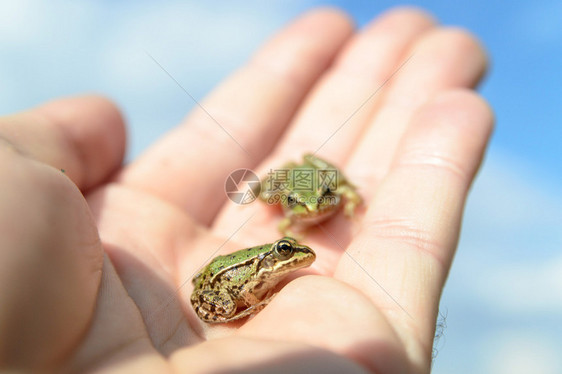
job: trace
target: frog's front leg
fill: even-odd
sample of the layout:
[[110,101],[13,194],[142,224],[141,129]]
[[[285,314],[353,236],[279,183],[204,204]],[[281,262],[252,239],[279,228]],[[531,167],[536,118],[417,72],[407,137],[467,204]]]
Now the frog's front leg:
[[310,165],[318,169],[334,169],[336,170],[339,169],[332,164],[312,154],[306,154],[303,156],[303,160]]
[[[258,302],[254,303],[252,302],[253,304],[230,319],[228,320],[231,321],[239,319],[240,319],[259,312],[265,308],[270,301],[274,298],[277,293],[273,293],[270,291],[264,299]],[[252,297],[255,298],[254,294]]]
[[292,224],[292,220],[291,218],[286,216],[279,222],[278,227],[279,232],[283,234],[283,236],[291,236],[287,234],[290,232],[289,228]]
[[[275,183],[273,178],[268,176],[260,181],[260,190],[258,195],[257,195],[259,199],[269,204],[273,203],[272,197],[273,199],[274,183]],[[257,191],[253,191],[255,195]]]
[[278,225],[278,230],[283,236],[287,237],[291,237],[297,240],[302,240],[302,235],[292,230],[291,227],[294,223],[291,217],[286,216],[282,219]]
[[232,316],[236,313],[237,305],[229,294],[225,291],[205,290],[201,290],[201,291],[194,293],[191,298],[191,302],[197,315],[202,320],[209,323],[226,322],[232,319]]
[[356,208],[362,203],[362,199],[355,189],[355,187],[349,184],[347,184],[338,186],[338,192],[345,198],[344,214],[350,218],[354,216]]

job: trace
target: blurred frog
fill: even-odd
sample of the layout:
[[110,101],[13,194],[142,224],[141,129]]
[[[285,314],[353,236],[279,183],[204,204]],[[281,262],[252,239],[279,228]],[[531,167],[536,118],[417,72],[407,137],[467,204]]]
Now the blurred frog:
[[292,231],[293,228],[303,229],[311,225],[324,221],[338,211],[343,204],[345,216],[353,217],[356,209],[362,202],[362,198],[357,192],[355,186],[351,184],[339,169],[327,161],[312,154],[305,154],[301,163],[289,162],[279,169],[271,171],[268,176],[262,180],[261,187],[260,199],[272,205],[281,205],[285,216],[279,224],[278,229],[283,235],[296,236]]

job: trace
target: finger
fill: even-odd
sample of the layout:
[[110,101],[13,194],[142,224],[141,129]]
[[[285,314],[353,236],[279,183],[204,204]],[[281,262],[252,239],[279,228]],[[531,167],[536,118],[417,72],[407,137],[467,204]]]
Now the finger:
[[373,21],[365,30],[354,37],[340,54],[334,65],[314,88],[305,105],[296,117],[287,134],[272,157],[277,165],[304,153],[316,152],[342,165],[370,115],[382,96],[381,87],[399,65],[409,47],[428,30],[435,26],[432,18],[420,10],[405,8],[398,8],[382,15]]
[[[401,8],[389,12],[378,18],[363,31],[355,36],[341,53],[335,64],[317,84],[277,149],[260,167],[258,174],[265,175],[272,169],[279,168],[289,161],[299,162],[304,153],[316,151],[339,166],[343,166],[344,161],[380,98],[378,94],[370,98],[397,67],[412,44],[425,32],[433,26],[433,20],[426,14],[415,9]],[[234,218],[240,215],[241,209],[254,210],[257,222],[266,222],[270,229],[265,229],[260,225],[250,225],[242,229],[238,235],[255,239],[257,234],[265,239],[277,235],[276,224],[273,220],[279,219],[275,212],[261,203],[254,203],[250,207],[228,204],[215,224],[216,228],[231,233],[237,222]],[[367,98],[370,99],[361,107]]]
[[262,372],[266,371],[272,373],[307,373],[312,372],[335,373],[365,373],[365,369],[352,361],[328,351],[312,347],[301,342],[292,342],[276,341],[268,337],[261,339],[251,339],[230,337],[221,339],[213,339],[187,349],[177,350],[170,358],[170,362],[175,372],[199,372],[203,373],[240,372]]
[[184,208],[195,218],[204,223],[210,222],[225,199],[223,185],[229,173],[238,168],[254,166],[269,152],[312,84],[330,63],[333,57],[350,34],[352,30],[349,20],[339,12],[332,10],[318,10],[307,14],[285,29],[256,55],[247,66],[236,73],[207,98],[186,120],[184,124],[170,133],[125,171],[121,178],[123,183],[145,190]]
[[[98,226],[99,234],[104,244],[105,251],[108,255],[129,300],[133,301],[144,324],[154,347],[165,355],[179,346],[193,343],[194,336],[191,332],[177,294],[178,289],[185,286],[204,262],[203,257],[208,258],[209,254],[216,246],[212,245],[205,247],[201,256],[193,255],[201,243],[206,243],[202,238],[202,231],[184,211],[150,194],[115,183],[94,192],[87,197]],[[186,263],[190,263],[189,273],[176,271]]]
[[8,141],[21,152],[37,160],[63,170],[70,179],[83,190],[88,189],[108,178],[122,163],[125,149],[125,132],[123,120],[116,106],[105,98],[97,96],[85,96],[55,100],[27,111],[6,117],[0,118],[0,137]]
[[[441,28],[429,31],[416,42],[406,54],[408,57],[389,83],[388,92],[382,99],[377,111],[373,115],[345,168],[346,175],[358,188],[358,193],[368,202],[377,191],[377,184],[387,171],[398,143],[413,115],[430,97],[440,91],[453,87],[471,87],[481,78],[486,66],[485,53],[471,35],[458,30]],[[349,244],[352,233],[355,229],[350,230],[345,218],[340,215],[324,224],[320,233],[324,237],[328,234],[338,239],[339,244],[344,247]],[[332,252],[331,264],[336,264],[342,251]]]
[[394,156],[395,149],[413,114],[431,97],[439,91],[457,87],[473,87],[483,75],[486,68],[486,56],[484,51],[475,39],[468,33],[455,29],[439,29],[428,33],[416,43],[408,53],[409,59],[390,84],[382,106],[372,119],[368,130],[364,132],[362,139],[347,166],[348,177],[361,188],[361,192],[367,200],[374,193],[377,182],[385,175]]
[[0,328],[0,368],[19,369],[23,371],[44,371],[38,369],[51,368],[68,355],[86,332],[93,312],[102,266],[102,248],[93,219],[80,192],[73,183],[58,170],[44,164],[23,156],[6,143],[0,142],[0,224],[1,231],[0,250]]
[[[236,332],[238,336],[282,341],[297,344],[305,344],[330,351],[354,361],[374,373],[391,373],[424,372],[411,370],[403,347],[398,337],[384,317],[358,289],[329,277],[317,276],[308,276],[299,278],[286,285],[264,310],[251,319]],[[276,328],[274,321],[283,321],[283,329]]]
[[386,315],[394,326],[411,353],[420,360],[429,360],[439,298],[456,246],[463,208],[468,188],[481,161],[485,147],[491,131],[493,119],[488,106],[479,97],[468,91],[458,90],[444,93],[424,105],[414,118],[399,146],[389,173],[381,183],[376,194],[369,204],[361,232],[355,237],[335,273],[337,277],[363,290]]

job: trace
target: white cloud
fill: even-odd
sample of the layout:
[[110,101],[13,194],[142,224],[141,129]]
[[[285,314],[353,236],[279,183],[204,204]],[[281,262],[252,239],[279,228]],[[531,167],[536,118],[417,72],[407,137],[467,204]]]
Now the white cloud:
[[[550,229],[562,222],[562,197],[559,193],[559,190],[551,176],[540,174],[532,163],[514,154],[510,154],[495,146],[490,152],[481,174],[470,197],[470,203],[467,213],[467,219],[476,218],[473,223],[482,226],[491,226],[495,230],[508,230],[510,235],[516,237],[521,231],[513,232],[514,228],[524,232],[536,228],[553,233]],[[554,233],[562,240],[562,231]],[[544,234],[540,231],[536,234]],[[540,235],[537,240],[541,240]]]
[[22,0],[8,0],[0,2],[0,43],[3,47],[0,51],[0,114],[20,110],[57,96],[94,91],[108,95],[117,101],[130,121],[132,154],[136,156],[159,136],[179,121],[193,105],[190,98],[144,52],[150,53],[191,94],[199,100],[228,73],[244,62],[256,47],[289,19],[294,7],[286,4],[270,4],[266,6],[258,1],[225,3],[218,7],[212,4],[176,1],[162,3],[144,2],[127,3],[86,1],[82,2]]
[[96,2],[72,2],[57,0],[47,2],[27,0],[23,1],[13,1],[9,0],[0,2],[0,70],[0,97],[0,112],[4,113],[23,109],[55,97],[69,94],[85,90],[97,81],[90,67],[96,51],[95,42],[98,35],[93,27],[100,8]]
[[[496,147],[491,150],[483,169],[468,200],[458,257],[466,261],[473,261],[477,264],[467,263],[471,270],[487,276],[481,269],[495,270],[507,265],[516,266],[523,263],[529,268],[537,267],[556,258],[562,251],[562,232],[559,228],[562,221],[562,197],[559,193],[558,181],[550,176],[537,172],[535,166]],[[463,260],[454,265],[463,269]]]
[[[461,241],[441,305],[443,311],[449,311],[443,346],[437,359],[435,372],[524,373],[547,373],[562,372],[559,358],[552,352],[553,348],[562,346],[561,329],[557,326],[562,326],[562,238],[562,197],[554,179],[537,171],[536,166],[495,146],[491,151],[468,202]],[[480,349],[485,350],[468,361],[464,355]]]
[[562,200],[559,194],[550,188],[550,182],[535,172],[523,161],[495,149],[491,153],[468,205],[465,228],[459,248],[459,257],[452,272],[460,271],[456,279],[475,299],[497,313],[519,314],[545,313],[562,314],[562,230],[557,229],[562,221]]
[[25,43],[29,41],[43,25],[44,15],[40,10],[41,5],[31,0],[5,0],[0,3],[0,42],[3,44],[14,44]]
[[[100,79],[103,85],[110,87],[113,97],[117,98],[133,124],[131,134],[131,156],[135,157],[165,131],[176,125],[194,104],[189,96],[182,92],[183,88],[198,101],[223,77],[243,63],[258,45],[289,19],[286,9],[280,6],[259,7],[253,2],[231,5],[224,3],[219,10],[212,6],[198,3],[173,2],[169,3],[147,3],[127,8],[127,14],[111,26],[111,36],[106,38],[100,55]],[[155,58],[155,63],[147,54]],[[175,79],[182,87],[178,87]]]
[[207,5],[196,3],[175,2],[163,4],[150,3],[128,9],[128,14],[114,27],[113,34],[105,46],[103,63],[106,70],[112,75],[108,78],[132,82],[136,85],[147,87],[161,85],[162,81],[169,83],[169,78],[146,56],[145,51],[149,53],[173,75],[183,79],[192,86],[207,85],[217,79],[217,74],[222,75],[244,61],[247,56],[270,34],[283,23],[284,15],[273,8],[257,13],[250,3],[245,6],[231,7],[218,11]]
[[522,328],[504,331],[485,336],[481,343],[481,350],[479,354],[483,361],[485,369],[485,372],[497,374],[527,374],[531,373],[550,374],[554,374],[562,372],[562,358],[559,353],[559,339],[552,339],[541,332]]
[[[0,4],[0,42],[10,45],[27,46],[37,48],[51,36],[63,34],[67,31],[74,30],[67,35],[77,39],[83,36],[89,21],[95,21],[99,11],[103,9],[103,5],[93,1],[75,2],[70,2],[62,0],[52,0],[48,2],[33,0],[3,0]],[[68,47],[65,39],[54,40],[49,46],[61,48]]]
[[500,266],[487,277],[478,280],[477,285],[484,301],[499,313],[522,314],[530,315],[547,313],[562,316],[562,255],[547,261],[536,264],[528,262],[510,263]]

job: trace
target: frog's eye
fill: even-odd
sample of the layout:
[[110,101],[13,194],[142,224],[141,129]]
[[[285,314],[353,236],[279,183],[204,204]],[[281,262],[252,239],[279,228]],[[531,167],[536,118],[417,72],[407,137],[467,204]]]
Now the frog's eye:
[[289,194],[287,197],[287,202],[289,206],[291,206],[295,205],[297,201],[295,197],[293,196],[295,195]]
[[275,252],[277,256],[281,259],[286,259],[290,257],[293,252],[293,248],[292,243],[286,240],[282,240],[277,243],[277,244],[275,248]]

